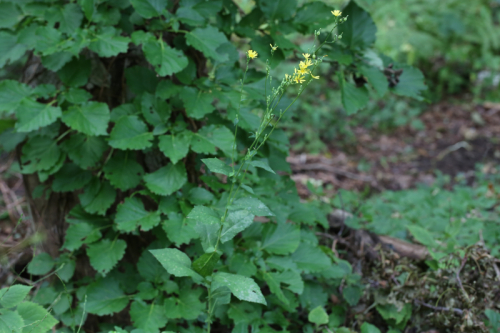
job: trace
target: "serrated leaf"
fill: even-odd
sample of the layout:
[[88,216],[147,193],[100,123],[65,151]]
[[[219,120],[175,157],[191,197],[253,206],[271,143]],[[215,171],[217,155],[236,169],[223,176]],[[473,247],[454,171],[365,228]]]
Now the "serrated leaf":
[[261,249],[263,249],[270,253],[281,254],[288,254],[295,251],[298,247],[300,242],[300,229],[298,226],[288,223],[280,223],[277,225],[272,225],[266,226],[266,229],[264,230],[262,244]]
[[119,285],[113,278],[108,277],[99,280],[89,285],[86,290],[86,295],[87,297],[85,310],[89,313],[95,314],[101,316],[119,312],[127,306],[129,302],[128,296],[124,294]]
[[125,241],[120,239],[112,241],[108,239],[104,239],[100,241],[89,245],[88,246],[86,252],[89,258],[91,266],[105,277],[123,256],[125,252],[127,245]]
[[209,125],[210,126],[205,126],[193,136],[191,143],[191,147],[193,151],[200,153],[204,153],[211,154],[215,153],[214,147],[221,149],[227,156],[231,156],[233,147],[234,139],[234,135],[227,127],[223,126]]
[[342,10],[342,16],[348,16],[347,21],[338,27],[339,33],[342,33],[342,41],[352,49],[356,48],[361,49],[371,46],[375,41],[377,28],[369,13],[359,6],[357,5],[355,1],[350,1],[348,5]]
[[79,87],[85,85],[88,81],[90,76],[91,70],[91,61],[86,59],[82,56],[79,58],[75,58],[63,66],[57,73],[62,82],[66,85],[72,87]]
[[110,57],[118,55],[119,53],[123,53],[127,52],[128,47],[128,43],[130,42],[129,38],[125,37],[119,36],[116,29],[110,26],[104,26],[101,31],[93,36],[92,41],[89,46],[89,49],[95,52],[102,57]]
[[147,19],[158,16],[162,14],[163,10],[165,10],[169,0],[131,0],[130,2],[139,15]]
[[32,287],[21,285],[13,285],[6,288],[0,289],[0,304],[4,308],[12,308],[16,306],[23,301],[28,294]]
[[212,104],[214,98],[211,94],[202,92],[202,91],[193,87],[186,86],[179,95],[180,98],[183,102],[188,116],[197,119],[201,119],[207,114],[212,112],[216,109]]
[[312,245],[308,243],[301,243],[297,249],[292,255],[292,259],[297,265],[298,269],[302,270],[307,273],[319,272],[328,268],[331,264],[331,262],[327,255],[318,247]]
[[215,249],[215,245],[218,237],[218,233],[220,228],[221,223],[220,216],[213,210],[207,207],[201,206],[195,206],[192,210],[188,215],[187,218],[192,220],[196,223],[194,227],[195,231],[197,232],[201,239],[202,245],[205,252],[213,252]]
[[88,136],[81,134],[75,134],[61,144],[61,148],[67,153],[72,162],[85,169],[95,166],[97,162],[101,159],[104,153],[109,147],[102,137]]
[[226,163],[217,158],[209,158],[207,159],[203,159],[201,160],[209,169],[212,172],[223,174],[227,176],[230,176],[233,172],[232,168],[226,164]]
[[179,298],[174,298],[172,297],[165,300],[165,305],[164,310],[167,317],[172,319],[181,318],[188,320],[194,320],[202,313],[205,308],[205,303],[200,302],[199,298],[202,293],[202,289],[197,289],[183,288],[180,292]]
[[397,85],[392,89],[395,93],[401,96],[405,96],[414,98],[418,100],[422,100],[423,99],[421,95],[423,91],[427,90],[427,86],[425,84],[425,79],[422,73],[419,69],[409,66],[403,65],[405,66],[398,66],[402,68],[403,72],[399,77],[399,81]]
[[370,83],[377,93],[379,97],[383,97],[388,89],[388,82],[385,76],[378,68],[374,67],[361,66],[359,69],[360,73],[367,78],[368,82]]
[[308,317],[308,321],[317,325],[321,325],[326,324],[329,322],[329,318],[327,313],[326,312],[323,307],[319,306],[309,312]]
[[83,105],[73,106],[68,109],[62,117],[62,121],[71,128],[90,136],[107,135],[107,129],[110,118],[110,112],[106,103],[89,102]]
[[92,94],[91,94],[85,90],[77,88],[71,88],[66,92],[63,94],[64,98],[68,101],[73,104],[81,104],[86,102],[90,99],[92,98]]
[[65,241],[62,248],[72,251],[76,250],[84,244],[91,243],[100,239],[102,236],[100,229],[103,225],[109,224],[110,221],[104,218],[89,214],[90,213],[85,212],[81,206],[77,206],[72,209],[67,220],[69,226],[66,231]]
[[109,145],[115,148],[124,150],[128,149],[133,150],[140,150],[151,147],[152,145],[153,134],[149,132],[145,123],[136,116],[123,116],[117,121],[110,135]]
[[17,311],[13,311],[6,310],[2,311],[2,315],[0,317],[0,332],[17,333],[21,333],[24,326],[24,321],[23,319]]
[[77,28],[79,28],[83,19],[83,14],[80,8],[77,4],[71,3],[62,7],[56,6],[52,7],[47,16],[47,19],[52,26],[57,22],[59,23],[59,29],[63,32],[70,35],[74,33]]
[[146,332],[157,332],[160,328],[165,326],[168,320],[165,315],[163,306],[154,303],[148,304],[140,300],[136,300],[131,304],[130,313],[130,317],[135,327],[142,329]]
[[226,218],[226,220],[223,225],[223,228],[221,234],[221,242],[224,243],[230,240],[236,236],[240,232],[244,230],[253,223],[254,215],[247,210],[239,210],[230,212]]
[[368,90],[364,87],[357,87],[353,84],[347,81],[343,81],[341,85],[342,103],[348,116],[355,113],[359,110],[367,105],[369,100],[369,95]]
[[178,247],[183,244],[187,244],[192,240],[190,239],[196,238],[196,232],[194,229],[195,222],[194,224],[193,221],[186,218],[181,214],[177,213],[168,213],[168,220],[162,222],[162,227],[166,234],[169,240],[174,243]]
[[146,187],[154,193],[165,196],[169,195],[180,189],[187,181],[187,175],[184,163],[180,163],[174,164],[170,163],[170,164],[166,166],[159,169],[153,173],[145,175],[144,180],[146,184]]
[[209,26],[205,28],[197,28],[191,31],[185,35],[187,44],[202,52],[207,58],[211,58],[220,61],[227,61],[227,55],[221,58],[221,57],[216,51],[219,46],[228,42],[227,37],[216,28],[212,26]]
[[185,157],[189,151],[189,147],[193,134],[189,131],[184,131],[176,135],[163,135],[159,137],[159,142],[158,146],[161,151],[175,164],[181,159]]
[[136,187],[140,182],[144,173],[142,166],[135,160],[135,153],[127,152],[116,152],[104,167],[105,176],[110,182],[114,186],[124,191]]
[[160,223],[160,211],[149,212],[145,210],[144,205],[141,200],[136,197],[129,197],[124,200],[124,203],[118,205],[115,220],[118,229],[125,232],[132,232],[139,226],[141,226],[141,230],[147,231]]
[[216,289],[222,286],[225,286],[229,288],[234,296],[240,300],[244,300],[250,302],[258,303],[262,304],[267,305],[265,298],[262,294],[260,289],[253,279],[239,275],[231,274],[222,272],[218,272],[213,275],[213,280],[212,285],[214,289]]
[[206,277],[212,274],[215,266],[218,262],[220,257],[220,254],[216,252],[211,252],[213,253],[205,253],[203,254],[197,259],[193,262],[193,269],[202,276]]
[[0,111],[11,111],[17,108],[21,103],[24,100],[31,94],[31,89],[26,85],[16,81],[12,80],[2,80],[0,83]]
[[191,268],[191,261],[189,257],[184,253],[177,249],[165,248],[167,249],[149,250],[153,255],[167,271],[169,273],[175,276],[180,277],[190,276],[196,280],[200,280],[202,277]]
[[266,160],[254,160],[256,161],[251,161],[247,163],[250,165],[256,167],[261,168],[265,170],[274,174],[275,174],[275,171],[271,168]]
[[188,58],[184,55],[182,51],[172,48],[166,44],[161,40],[149,41],[143,45],[143,50],[148,61],[154,66],[157,73],[161,76],[165,76],[180,72],[188,65]]
[[85,188],[84,192],[79,195],[80,202],[83,208],[88,212],[93,214],[94,213],[101,215],[105,215],[108,208],[114,203],[116,195],[115,189],[110,185],[108,181],[102,181],[98,178],[94,177],[91,181]]
[[52,189],[56,192],[71,192],[79,189],[83,187],[91,181],[92,177],[92,173],[89,171],[83,170],[75,164],[71,163],[66,163],[54,176],[54,180],[52,184]]
[[32,173],[37,171],[49,169],[57,163],[61,155],[60,149],[55,140],[47,137],[34,136],[23,146],[21,159],[22,165],[20,170],[24,173]]
[[232,206],[236,208],[243,209],[244,209],[257,216],[274,216],[274,215],[269,209],[266,205],[256,198],[246,197],[245,198],[241,198],[233,202]]
[[22,101],[16,113],[18,120],[16,124],[16,130],[19,132],[30,132],[49,125],[56,121],[62,114],[61,108],[51,106],[51,104],[42,104],[30,99],[27,99]]
[[163,125],[167,122],[171,113],[171,109],[168,103],[152,94],[145,92],[142,97],[141,102],[141,110],[144,117],[148,123],[154,126]]
[[52,71],[57,72],[73,58],[73,54],[71,52],[65,51],[62,51],[50,54],[49,54],[45,56],[41,57],[41,61],[44,67]]
[[50,272],[53,268],[55,264],[55,263],[54,259],[50,256],[50,254],[44,252],[34,257],[28,265],[27,268],[28,273],[35,275],[44,275]]
[[40,305],[30,302],[23,302],[17,306],[17,311],[22,318],[24,322],[24,326],[22,332],[27,333],[33,331],[45,333],[52,329],[59,321],[54,318],[47,310]]
[[6,63],[11,63],[17,60],[23,56],[28,48],[27,46],[19,42],[19,34],[13,34],[9,32],[5,31],[0,31],[0,67],[4,67]]

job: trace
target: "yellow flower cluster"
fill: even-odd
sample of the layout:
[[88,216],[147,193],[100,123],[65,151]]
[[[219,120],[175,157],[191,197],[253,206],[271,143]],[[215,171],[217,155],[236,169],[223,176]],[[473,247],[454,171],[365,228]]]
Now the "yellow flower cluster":
[[310,54],[306,53],[301,55],[303,55],[306,61],[300,61],[299,65],[299,69],[295,68],[294,69],[294,74],[291,76],[287,74],[285,74],[285,79],[288,81],[292,81],[298,84],[301,83],[305,82],[305,75],[309,74],[314,79],[319,79],[319,76],[313,76],[309,69],[307,68],[313,65],[313,63],[310,58]]

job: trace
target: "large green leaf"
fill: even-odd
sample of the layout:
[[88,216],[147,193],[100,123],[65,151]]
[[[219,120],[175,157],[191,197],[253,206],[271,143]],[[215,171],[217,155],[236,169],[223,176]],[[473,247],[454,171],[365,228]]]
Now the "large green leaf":
[[208,168],[211,172],[218,173],[228,176],[230,176],[231,175],[233,171],[231,167],[229,166],[224,162],[217,158],[210,158],[206,159],[201,160]]
[[367,105],[369,100],[369,95],[368,90],[364,87],[357,87],[353,84],[347,81],[343,81],[341,85],[342,101],[344,107],[347,115],[351,115],[355,113],[359,110]]
[[348,16],[347,21],[339,26],[338,30],[342,35],[342,41],[348,45],[352,49],[358,48],[359,49],[363,49],[372,45],[376,39],[376,26],[369,13],[359,6],[358,6],[354,0],[351,0],[347,6],[343,9],[342,16]]
[[294,23],[298,25],[298,30],[307,33],[311,33],[315,30],[320,28],[324,28],[335,20],[331,13],[332,8],[328,6],[324,3],[319,1],[313,1],[305,4],[298,9],[296,14],[294,18]]
[[154,66],[157,73],[161,76],[165,76],[180,72],[188,65],[188,60],[182,51],[172,48],[166,44],[161,40],[149,41],[143,45],[143,50],[148,61]]
[[266,300],[262,294],[260,289],[253,279],[244,276],[232,274],[221,272],[217,272],[213,277],[212,287],[214,290],[222,286],[225,286],[229,288],[234,296],[240,300],[251,302],[258,303],[266,305]]
[[214,111],[215,109],[212,103],[214,98],[211,94],[202,92],[201,90],[191,87],[186,86],[181,92],[179,96],[183,102],[186,109],[187,115],[193,118],[198,119],[202,119],[205,115]]
[[365,76],[368,81],[373,87],[377,93],[379,97],[383,97],[387,91],[389,86],[387,79],[383,73],[379,69],[375,67],[362,66],[358,68],[362,75]]
[[182,318],[188,320],[193,320],[197,318],[203,311],[206,307],[204,303],[200,302],[199,298],[202,293],[202,289],[196,289],[184,288],[180,290],[180,295],[178,299],[172,297],[165,300],[165,305],[164,310],[168,318]]
[[0,83],[0,111],[12,111],[18,107],[24,99],[25,100],[31,93],[31,89],[26,85],[16,81],[12,80],[2,80]]
[[61,147],[68,155],[71,160],[72,161],[83,169],[95,166],[97,162],[101,159],[104,153],[109,147],[103,137],[87,136],[80,133],[73,135],[67,140],[63,141]]
[[144,205],[140,199],[136,197],[129,197],[124,200],[124,203],[118,205],[115,220],[118,229],[127,232],[133,232],[139,225],[143,231],[149,230],[160,223],[160,212],[158,211],[150,212],[145,210]]
[[196,280],[200,280],[202,277],[191,268],[191,261],[189,257],[183,252],[177,249],[165,248],[167,249],[149,250],[153,255],[169,273],[175,276],[179,277],[183,277],[187,276],[191,277]]
[[45,308],[40,305],[30,302],[23,302],[17,306],[17,311],[23,319],[25,325],[23,328],[22,333],[36,332],[45,333],[51,331],[52,329],[59,321],[52,316]]
[[203,248],[204,248],[205,252],[211,252],[215,251],[215,247],[221,223],[221,218],[215,211],[210,208],[202,206],[195,206],[186,218],[191,219],[196,223],[194,227],[201,239]]
[[34,136],[23,146],[21,159],[22,165],[21,171],[24,173],[31,173],[42,170],[46,170],[55,165],[61,156],[61,152],[55,140],[47,137],[38,136]]
[[129,302],[129,298],[124,293],[117,282],[113,278],[109,277],[104,278],[90,284],[86,290],[86,305],[85,310],[89,313],[101,316],[119,312],[127,306]]
[[207,58],[211,58],[220,61],[227,61],[227,55],[222,56],[216,51],[219,46],[228,42],[226,36],[213,26],[209,26],[205,28],[197,28],[193,30],[186,34],[186,40],[187,44],[202,52]]
[[233,202],[232,206],[236,208],[243,209],[244,209],[257,216],[274,216],[274,215],[269,209],[266,205],[256,198],[246,197],[245,198],[241,198]]
[[196,133],[194,135],[191,141],[191,146],[193,151],[200,153],[208,153],[213,154],[216,152],[215,147],[221,149],[227,156],[231,156],[233,147],[234,139],[234,135],[227,127],[218,125],[209,125],[204,127]]
[[323,307],[319,306],[309,312],[308,318],[309,322],[319,325],[327,324],[329,322],[329,318],[327,313],[326,312]]
[[13,285],[6,288],[0,289],[0,305],[5,308],[12,308],[22,302],[28,294],[32,287],[21,285]]
[[215,266],[219,260],[220,256],[220,254],[216,252],[211,252],[213,253],[205,253],[193,262],[193,269],[202,276],[204,277],[208,276],[212,274]]
[[56,192],[71,192],[79,189],[83,187],[91,181],[92,177],[92,173],[89,171],[83,170],[75,164],[71,163],[66,163],[54,176],[54,180],[52,184],[52,189]]
[[0,3],[0,28],[10,28],[14,26],[22,17],[22,13],[16,5],[15,3],[3,2],[4,3]]
[[88,257],[90,261],[91,266],[98,272],[104,276],[111,271],[111,270],[118,262],[122,258],[125,252],[127,245],[125,241],[120,239],[111,241],[108,239],[104,239],[98,242],[88,245],[86,252]]
[[118,55],[119,53],[123,53],[127,52],[128,47],[128,43],[130,42],[129,38],[125,37],[119,36],[116,29],[110,26],[104,26],[101,31],[93,36],[92,41],[89,46],[89,49],[95,52],[102,57],[110,57]]
[[170,159],[172,163],[176,164],[179,160],[185,157],[189,151],[189,147],[191,140],[193,136],[192,132],[188,131],[184,131],[176,135],[163,135],[159,137],[159,142],[158,146],[161,151]]
[[160,16],[165,9],[168,3],[168,0],[131,0],[130,2],[136,11],[143,17],[148,19],[153,17]]
[[300,241],[300,228],[296,225],[289,223],[280,223],[277,225],[267,225],[264,231],[263,235],[262,244],[261,248],[265,250],[270,253],[281,254],[288,254],[294,251],[298,248]]
[[141,102],[141,110],[144,117],[148,123],[154,126],[158,126],[160,124],[165,124],[169,119],[171,113],[171,109],[169,104],[161,98],[157,98],[155,95],[145,92],[142,97]]
[[66,85],[72,87],[79,87],[85,85],[88,81],[90,76],[91,70],[91,61],[86,59],[82,55],[78,58],[74,58],[69,62],[64,65],[57,73],[62,82]]
[[124,150],[126,149],[141,150],[152,146],[151,140],[153,139],[153,133],[148,132],[148,129],[145,123],[137,116],[131,115],[133,116],[123,116],[118,120],[110,134],[109,145],[115,148]]
[[134,326],[147,332],[158,332],[158,330],[166,325],[168,320],[165,314],[164,307],[160,305],[154,303],[148,304],[140,300],[132,302],[130,309],[130,316]]
[[135,152],[115,152],[104,168],[105,176],[110,182],[114,186],[122,190],[127,190],[136,187],[141,181],[144,171],[142,167],[135,159]]
[[90,136],[107,135],[107,129],[110,118],[110,112],[106,103],[89,102],[83,105],[72,106],[68,110],[62,117],[62,121],[71,128]]
[[114,203],[116,195],[116,191],[110,184],[108,181],[103,181],[96,177],[94,177],[91,181],[85,188],[84,192],[79,195],[80,202],[82,206],[87,212],[91,213],[95,213],[101,215],[105,215],[108,208]]
[[244,210],[233,211],[229,213],[225,220],[221,234],[221,242],[224,243],[232,239],[240,232],[244,230],[252,224],[255,216],[248,211],[243,209]]
[[168,220],[162,221],[162,227],[166,234],[169,240],[174,243],[178,247],[183,244],[188,244],[193,238],[197,238],[196,232],[194,229],[196,222],[186,218],[182,214],[176,213],[170,213],[168,216]]
[[413,98],[419,100],[423,99],[421,95],[423,91],[427,90],[427,86],[425,84],[423,73],[418,69],[410,66],[404,65],[402,66],[397,66],[403,69],[403,73],[399,77],[399,81],[397,85],[392,89],[396,94]]
[[153,173],[145,175],[144,180],[148,189],[157,194],[165,196],[173,193],[178,190],[186,183],[187,179],[187,175],[184,163],[180,163],[174,164],[170,163],[170,164],[166,166],[159,169]]
[[24,326],[24,321],[20,314],[16,311],[3,310],[0,319],[0,332],[17,333],[22,333],[22,329],[25,325]]
[[70,35],[74,33],[77,28],[79,28],[83,19],[83,14],[80,8],[81,7],[74,3],[70,3],[63,6],[54,6],[49,9],[46,16],[49,23],[52,27],[57,21],[60,31]]
[[50,104],[42,104],[30,99],[25,99],[21,104],[18,109],[16,114],[18,121],[16,124],[16,130],[19,132],[30,132],[49,125],[56,121],[62,114],[61,107],[55,107]]
[[[28,47],[26,45],[19,43],[19,36],[5,31],[0,31],[0,68],[3,67],[6,63],[10,63],[17,60],[22,57],[25,53]],[[2,20],[0,17],[0,23]]]
[[312,245],[308,243],[301,243],[297,249],[292,255],[292,259],[296,264],[299,269],[307,273],[319,272],[324,270],[331,266],[331,262],[327,255],[318,247]]

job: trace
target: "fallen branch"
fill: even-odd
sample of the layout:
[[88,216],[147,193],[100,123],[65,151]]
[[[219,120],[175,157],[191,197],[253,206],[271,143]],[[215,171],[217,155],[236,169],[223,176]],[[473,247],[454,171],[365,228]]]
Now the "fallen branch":
[[453,312],[460,315],[463,315],[464,311],[460,309],[456,308],[449,308],[437,306],[434,306],[427,303],[423,302],[419,300],[415,300],[415,303],[434,310],[438,311]]

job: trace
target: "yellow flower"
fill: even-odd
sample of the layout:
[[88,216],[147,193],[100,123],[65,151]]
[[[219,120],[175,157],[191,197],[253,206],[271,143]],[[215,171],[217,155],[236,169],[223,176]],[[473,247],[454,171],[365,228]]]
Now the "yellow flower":
[[340,16],[342,13],[342,12],[338,10],[331,11],[331,13],[336,17]]
[[319,76],[315,76],[311,74],[311,77],[314,79],[319,79]]
[[275,50],[279,47],[275,45],[274,47],[272,44],[270,44],[272,51],[277,51]]
[[305,81],[304,77],[299,74],[300,75],[296,75],[294,78],[294,81],[297,83],[303,83]]
[[247,52],[249,58],[250,57],[252,59],[256,58],[258,55],[258,53],[256,51],[250,50]]
[[301,54],[303,55],[305,59],[309,59],[310,55],[311,54],[306,53],[305,54]]

